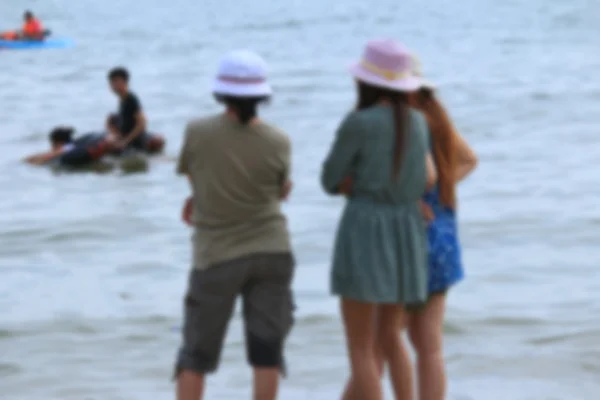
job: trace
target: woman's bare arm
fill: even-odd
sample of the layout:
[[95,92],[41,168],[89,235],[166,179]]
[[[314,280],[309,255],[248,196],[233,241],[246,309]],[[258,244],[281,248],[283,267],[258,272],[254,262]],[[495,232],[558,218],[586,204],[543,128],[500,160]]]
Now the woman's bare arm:
[[430,152],[429,151],[426,155],[426,181],[427,187],[426,185],[427,190],[428,190],[432,189],[437,181],[438,177],[437,172],[433,158]]
[[457,161],[456,174],[456,181],[458,182],[464,179],[477,167],[478,161],[476,154],[460,134],[456,133],[456,138]]

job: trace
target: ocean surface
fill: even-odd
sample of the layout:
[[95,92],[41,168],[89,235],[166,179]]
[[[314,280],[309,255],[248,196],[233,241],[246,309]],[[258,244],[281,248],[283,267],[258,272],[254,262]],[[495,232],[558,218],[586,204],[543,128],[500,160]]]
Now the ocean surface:
[[[600,3],[593,0],[428,1],[290,0],[284,2],[215,0],[128,1],[4,0],[0,2],[0,30],[19,26],[25,6],[37,13],[58,38],[73,38],[77,45],[71,49],[14,51],[0,50],[0,400],[132,400],[173,399],[172,365],[180,339],[177,329],[190,261],[190,230],[180,222],[180,206],[190,191],[185,180],[175,176],[173,161],[156,160],[146,174],[59,174],[21,164],[21,157],[47,147],[46,133],[56,124],[72,124],[82,132],[101,129],[106,114],[116,108],[117,101],[107,88],[106,72],[115,65],[126,65],[132,72],[132,86],[143,102],[152,129],[168,138],[167,155],[177,156],[186,119],[219,110],[209,91],[219,56],[232,49],[250,47],[268,59],[276,95],[263,116],[288,132],[293,142],[295,191],[285,207],[299,264],[294,285],[298,304],[297,322],[289,343],[290,378],[282,383],[281,399],[338,399],[348,370],[336,299],[328,294],[329,257],[342,200],[325,197],[318,184],[318,173],[336,126],[355,100],[353,83],[346,70],[370,37],[394,36],[419,53],[427,75],[434,80],[459,129],[480,156],[480,168],[460,186],[460,223],[467,279],[450,292],[446,328],[446,348],[451,400],[596,400],[600,391],[600,205],[599,167],[600,89]],[[251,371],[246,367],[239,316],[231,324],[220,371],[209,379],[207,399],[249,399]]]

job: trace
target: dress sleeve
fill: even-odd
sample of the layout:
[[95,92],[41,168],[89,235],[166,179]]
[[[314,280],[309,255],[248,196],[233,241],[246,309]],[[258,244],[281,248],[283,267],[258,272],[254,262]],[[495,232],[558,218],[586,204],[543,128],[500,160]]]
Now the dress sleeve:
[[333,194],[337,193],[340,185],[351,169],[353,163],[358,155],[363,142],[363,131],[360,120],[356,113],[351,113],[341,124],[336,133],[334,142],[323,164],[321,175],[321,183],[324,189],[328,193]]

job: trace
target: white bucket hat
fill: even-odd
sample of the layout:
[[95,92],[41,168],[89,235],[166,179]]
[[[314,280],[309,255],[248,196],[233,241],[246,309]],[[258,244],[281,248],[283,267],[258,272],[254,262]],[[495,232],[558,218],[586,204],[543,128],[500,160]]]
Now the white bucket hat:
[[267,69],[267,64],[259,55],[251,51],[245,50],[237,50],[229,53],[222,58],[219,64],[218,72],[213,84],[213,94],[237,97],[257,97],[268,96],[272,94],[272,90],[266,79]]

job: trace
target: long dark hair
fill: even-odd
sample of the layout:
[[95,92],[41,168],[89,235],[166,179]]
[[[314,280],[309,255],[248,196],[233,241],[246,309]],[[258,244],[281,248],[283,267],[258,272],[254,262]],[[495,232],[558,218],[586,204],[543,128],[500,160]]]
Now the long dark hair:
[[457,157],[456,147],[457,145],[457,132],[448,114],[443,106],[430,89],[422,89],[417,93],[418,107],[424,114],[426,118],[431,136],[432,142],[432,150],[437,170],[438,178],[438,187],[441,204],[452,209],[456,208],[456,198],[455,193],[456,179]]
[[270,98],[268,96],[250,97],[237,97],[214,94],[215,98],[218,102],[222,103],[235,112],[241,124],[246,125],[254,118],[258,115],[257,109],[259,104],[268,102]]
[[390,90],[377,87],[358,81],[358,99],[357,110],[365,109],[373,106],[385,100],[389,101],[392,105],[395,124],[395,139],[393,153],[393,177],[396,178],[399,172],[405,143],[405,133],[409,124],[408,114],[409,110],[406,94]]

